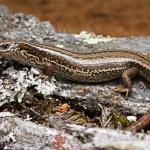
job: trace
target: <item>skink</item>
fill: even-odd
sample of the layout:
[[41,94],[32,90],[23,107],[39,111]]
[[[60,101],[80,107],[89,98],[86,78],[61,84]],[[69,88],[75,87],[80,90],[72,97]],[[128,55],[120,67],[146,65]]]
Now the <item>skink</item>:
[[[122,77],[123,81],[124,81],[125,89],[129,90],[132,86],[131,78],[137,74],[142,76],[150,82],[150,59],[145,55],[138,52],[126,50],[107,50],[94,53],[80,53],[74,52],[64,49],[53,46],[44,47],[39,45],[32,44],[25,42],[6,41],[4,42],[0,42],[0,57],[9,58],[17,61],[20,63],[36,67],[42,70],[49,76],[53,75],[60,78],[73,81],[89,83],[94,83],[107,81],[118,78],[118,77]],[[122,92],[123,90],[119,91]]]

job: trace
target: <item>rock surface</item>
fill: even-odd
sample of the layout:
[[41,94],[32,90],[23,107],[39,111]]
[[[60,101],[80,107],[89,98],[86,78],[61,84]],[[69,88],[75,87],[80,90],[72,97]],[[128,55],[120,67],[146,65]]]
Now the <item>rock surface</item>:
[[[131,150],[135,149],[140,150],[148,150],[150,147],[150,142],[149,144],[150,137],[149,135],[137,134],[133,134],[129,132],[117,131],[108,129],[96,128],[88,128],[80,126],[74,125],[70,125],[64,126],[64,128],[60,131],[53,129],[48,128],[40,125],[36,125],[36,124],[29,121],[24,121],[19,118],[15,117],[14,116],[14,115],[8,112],[7,112],[0,113],[0,148],[3,149],[25,149],[30,150],[37,149],[35,150],[41,149],[64,150],[81,150],[108,149],[114,149],[127,150],[125,149]],[[69,135],[69,133],[71,134],[73,135]]]
[[[129,97],[124,96],[113,92],[112,89],[121,84],[121,80],[116,80],[109,82],[94,85],[94,84],[89,85],[87,84],[71,83],[57,79],[52,78],[50,81],[45,81],[41,79],[42,74],[35,68],[30,68],[30,67],[21,65],[17,62],[12,61],[8,60],[3,60],[1,63],[0,94],[0,106],[3,111],[7,108],[6,106],[12,103],[28,101],[28,105],[30,104],[30,100],[43,99],[47,99],[55,101],[59,100],[64,103],[68,103],[71,107],[73,109],[77,111],[87,113],[89,116],[85,120],[90,120],[91,115],[95,114],[99,116],[99,115],[103,113],[103,108],[112,108],[117,111],[123,114],[129,114],[140,115],[145,113],[149,109],[150,105],[150,86],[148,82],[142,78],[138,77],[134,78],[134,86],[131,93]],[[99,51],[103,49],[130,49],[134,51],[139,51],[147,55],[150,55],[150,38],[148,37],[117,38],[98,36],[85,32],[81,32],[79,35],[63,33],[57,33],[52,25],[48,22],[40,22],[37,18],[33,16],[20,13],[12,14],[8,9],[1,5],[0,10],[0,40],[20,40],[47,45],[51,44],[56,46],[65,48],[73,51],[84,52],[90,52]],[[77,119],[70,118],[73,120],[67,118],[69,113],[63,114],[59,114],[51,114],[47,117],[48,121],[52,121],[52,127],[61,129],[67,123],[75,123],[79,124],[79,121],[76,122]],[[127,149],[131,149],[135,146],[135,141],[125,140],[117,145],[122,144],[122,150],[127,147],[123,144],[131,145]],[[141,146],[137,147],[140,149],[147,149],[143,146],[145,142],[148,147],[147,139],[136,139],[140,140]],[[95,144],[90,143],[85,149],[92,149],[96,148]],[[116,139],[114,137],[111,147],[117,143]],[[93,135],[95,131],[99,132],[99,129],[91,129]],[[34,111],[30,109],[30,111],[38,116],[39,114]],[[111,134],[120,134],[116,131],[112,131]],[[98,147],[101,148],[104,147],[99,143]],[[107,141],[105,147],[106,148],[111,148],[107,146]],[[110,131],[102,129],[107,133]],[[77,140],[81,145],[85,142],[80,142]],[[11,147],[17,148],[15,144]],[[127,137],[123,134],[120,136],[125,136],[124,140]],[[75,117],[76,117],[81,115],[76,114]],[[129,139],[133,137],[130,135]],[[10,129],[9,125],[7,129]],[[96,141],[97,139],[92,138]],[[62,121],[60,124],[60,120]],[[0,130],[3,131],[4,129]],[[2,142],[5,143],[6,141]],[[5,124],[5,118],[4,121]]]

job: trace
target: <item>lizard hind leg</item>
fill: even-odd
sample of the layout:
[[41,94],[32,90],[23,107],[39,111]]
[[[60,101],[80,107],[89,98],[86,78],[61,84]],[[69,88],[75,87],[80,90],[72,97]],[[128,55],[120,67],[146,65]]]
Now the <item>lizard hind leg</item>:
[[130,68],[126,70],[122,73],[122,77],[124,85],[124,87],[119,87],[114,89],[115,92],[121,93],[125,93],[127,97],[129,93],[131,88],[132,88],[132,83],[131,78],[132,78],[137,74],[138,70],[136,67],[131,67],[133,68]]

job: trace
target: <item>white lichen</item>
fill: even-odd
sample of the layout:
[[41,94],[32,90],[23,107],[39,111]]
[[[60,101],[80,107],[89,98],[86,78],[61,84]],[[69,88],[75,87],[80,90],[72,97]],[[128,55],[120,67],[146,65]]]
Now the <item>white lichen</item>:
[[1,112],[0,114],[0,118],[10,117],[14,117],[14,114],[13,114],[9,112]]
[[56,87],[54,83],[55,82],[49,81],[47,79],[47,81],[40,79],[41,75],[38,70],[34,69],[36,68],[31,68],[31,70],[27,69],[29,68],[25,68],[23,69],[18,71],[13,68],[15,67],[9,67],[7,70],[2,72],[2,73],[6,79],[6,76],[8,81],[14,81],[6,84],[4,79],[0,79],[0,99],[1,101],[7,98],[9,98],[9,101],[13,101],[16,100],[19,102],[21,102],[24,95],[27,91],[28,88],[32,86],[34,88],[38,91],[37,92],[42,94],[48,98],[52,94]]
[[77,35],[76,33],[75,37],[80,38],[85,42],[87,42],[89,44],[96,44],[100,42],[104,42],[102,43],[107,42],[114,40],[114,38],[112,38],[109,36],[105,37],[102,35],[97,35],[97,36],[91,33],[85,31],[81,31],[83,32],[79,32],[81,33]]
[[137,119],[137,117],[135,116],[127,116],[127,119],[131,122],[135,122]]

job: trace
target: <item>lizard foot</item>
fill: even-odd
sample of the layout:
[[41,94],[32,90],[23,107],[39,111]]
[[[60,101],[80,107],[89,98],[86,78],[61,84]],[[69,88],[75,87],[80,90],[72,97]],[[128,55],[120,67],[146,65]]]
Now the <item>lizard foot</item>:
[[118,88],[114,88],[113,91],[116,92],[121,93],[125,93],[126,97],[128,97],[130,89],[129,88],[121,87],[116,87]]
[[42,75],[36,79],[40,79],[44,81],[45,81],[49,80],[49,76],[45,75]]

